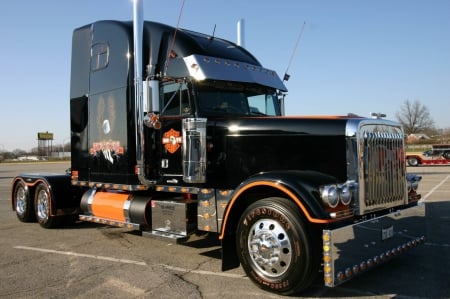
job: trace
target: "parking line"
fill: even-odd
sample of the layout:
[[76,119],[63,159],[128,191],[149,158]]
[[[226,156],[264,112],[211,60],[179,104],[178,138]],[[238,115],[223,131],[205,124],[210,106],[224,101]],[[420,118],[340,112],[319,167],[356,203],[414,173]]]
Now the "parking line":
[[449,175],[445,178],[438,184],[429,191],[423,198],[423,200],[425,200],[434,192],[447,181],[450,177],[450,175]]
[[192,270],[184,268],[175,267],[163,264],[160,264],[162,267],[173,271],[187,273],[191,273],[203,275],[212,275],[224,277],[235,278],[247,278],[245,277],[247,276],[243,275],[228,273],[207,271],[201,270]]
[[[86,254],[78,253],[67,251],[61,251],[49,249],[40,248],[24,246],[15,246],[12,248],[18,249],[34,251],[45,253],[57,254],[64,255],[94,259],[107,261],[119,263],[132,264],[142,266],[149,266],[144,262],[142,262],[125,259],[120,259],[104,256]],[[212,275],[231,278],[245,278],[245,275],[234,274],[230,273],[206,271],[202,270],[193,270],[185,268],[176,267],[168,265],[162,264],[157,264],[166,269],[173,271],[187,273],[192,273],[202,275]]]
[[110,261],[113,262],[129,264],[133,264],[142,266],[146,266],[148,265],[144,262],[140,262],[131,260],[123,259],[119,259],[103,256],[84,254],[72,252],[64,251],[60,251],[48,249],[32,247],[22,246],[14,246],[15,249],[19,249],[35,251],[46,253],[50,253],[64,255],[89,258],[93,259]]

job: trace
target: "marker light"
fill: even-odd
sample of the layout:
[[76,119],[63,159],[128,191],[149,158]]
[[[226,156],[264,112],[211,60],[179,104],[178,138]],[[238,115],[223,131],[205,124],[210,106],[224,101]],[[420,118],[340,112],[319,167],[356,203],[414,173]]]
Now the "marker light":
[[[374,256],[373,258],[369,258],[366,260],[358,261],[354,264],[343,265],[340,269],[335,269],[335,262],[333,259],[330,263],[328,258],[332,258],[331,252],[324,252],[324,279],[327,286],[334,286],[350,279],[355,276],[360,274],[394,257],[403,251],[425,242],[425,236],[421,236],[407,242],[391,248]],[[323,239],[325,242],[329,242],[328,235],[323,233]],[[335,276],[330,279],[330,274],[335,273]]]

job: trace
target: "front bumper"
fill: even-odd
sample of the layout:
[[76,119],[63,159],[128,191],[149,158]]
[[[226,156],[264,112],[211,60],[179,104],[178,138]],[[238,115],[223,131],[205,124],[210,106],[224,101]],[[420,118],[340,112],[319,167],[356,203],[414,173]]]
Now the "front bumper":
[[323,240],[324,278],[325,286],[332,287],[336,286],[378,265],[387,261],[397,255],[420,244],[424,243],[425,239],[425,204],[419,202],[417,206],[411,207],[403,210],[399,210],[384,216],[361,222],[336,229],[323,231]]

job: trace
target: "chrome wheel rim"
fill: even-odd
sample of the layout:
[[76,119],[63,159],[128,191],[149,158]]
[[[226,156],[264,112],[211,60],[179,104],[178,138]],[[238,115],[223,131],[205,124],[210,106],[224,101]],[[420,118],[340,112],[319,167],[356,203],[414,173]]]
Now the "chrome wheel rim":
[[288,269],[292,261],[292,250],[291,241],[287,233],[281,224],[275,220],[267,219],[263,219],[258,221],[254,224],[249,232],[248,241],[248,247],[250,259],[258,271],[266,277],[275,278],[284,274]]
[[37,207],[36,205],[37,211],[37,216],[40,220],[44,220],[48,218],[49,204],[48,195],[46,191],[44,190],[40,190],[37,197]]
[[16,192],[16,210],[17,214],[22,215],[24,214],[27,208],[27,201],[26,192],[23,186],[22,186],[18,188]]

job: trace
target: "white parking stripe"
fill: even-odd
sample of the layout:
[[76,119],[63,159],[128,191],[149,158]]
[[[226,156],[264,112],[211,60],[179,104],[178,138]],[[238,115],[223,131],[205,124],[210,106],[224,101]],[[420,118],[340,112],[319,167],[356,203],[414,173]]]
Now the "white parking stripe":
[[163,267],[169,270],[186,273],[191,273],[203,275],[212,275],[225,277],[234,278],[244,278],[247,276],[243,275],[228,273],[221,273],[209,271],[199,270],[192,270],[184,268],[175,267],[163,264],[159,264]]
[[[145,262],[141,262],[130,260],[124,259],[120,259],[104,256],[86,254],[78,253],[67,251],[61,251],[49,249],[40,248],[24,246],[15,246],[12,248],[18,249],[34,251],[40,252],[72,256],[81,257],[114,262],[119,263],[133,264],[141,266],[149,266]],[[187,273],[192,273],[202,275],[212,275],[231,278],[244,278],[247,276],[238,274],[226,273],[220,272],[222,273],[200,270],[193,270],[185,268],[176,267],[163,264],[159,264],[159,266],[172,271]]]
[[423,198],[423,200],[425,200],[434,192],[447,181],[450,177],[450,175],[447,176],[447,177],[443,179],[440,183],[431,189]]
[[18,249],[29,250],[47,253],[50,253],[64,255],[68,255],[72,256],[89,258],[94,259],[103,260],[120,263],[133,264],[142,266],[146,266],[148,265],[144,262],[140,262],[131,260],[123,259],[119,259],[103,256],[84,254],[71,252],[63,251],[59,251],[55,250],[23,246],[16,246],[13,248]]

